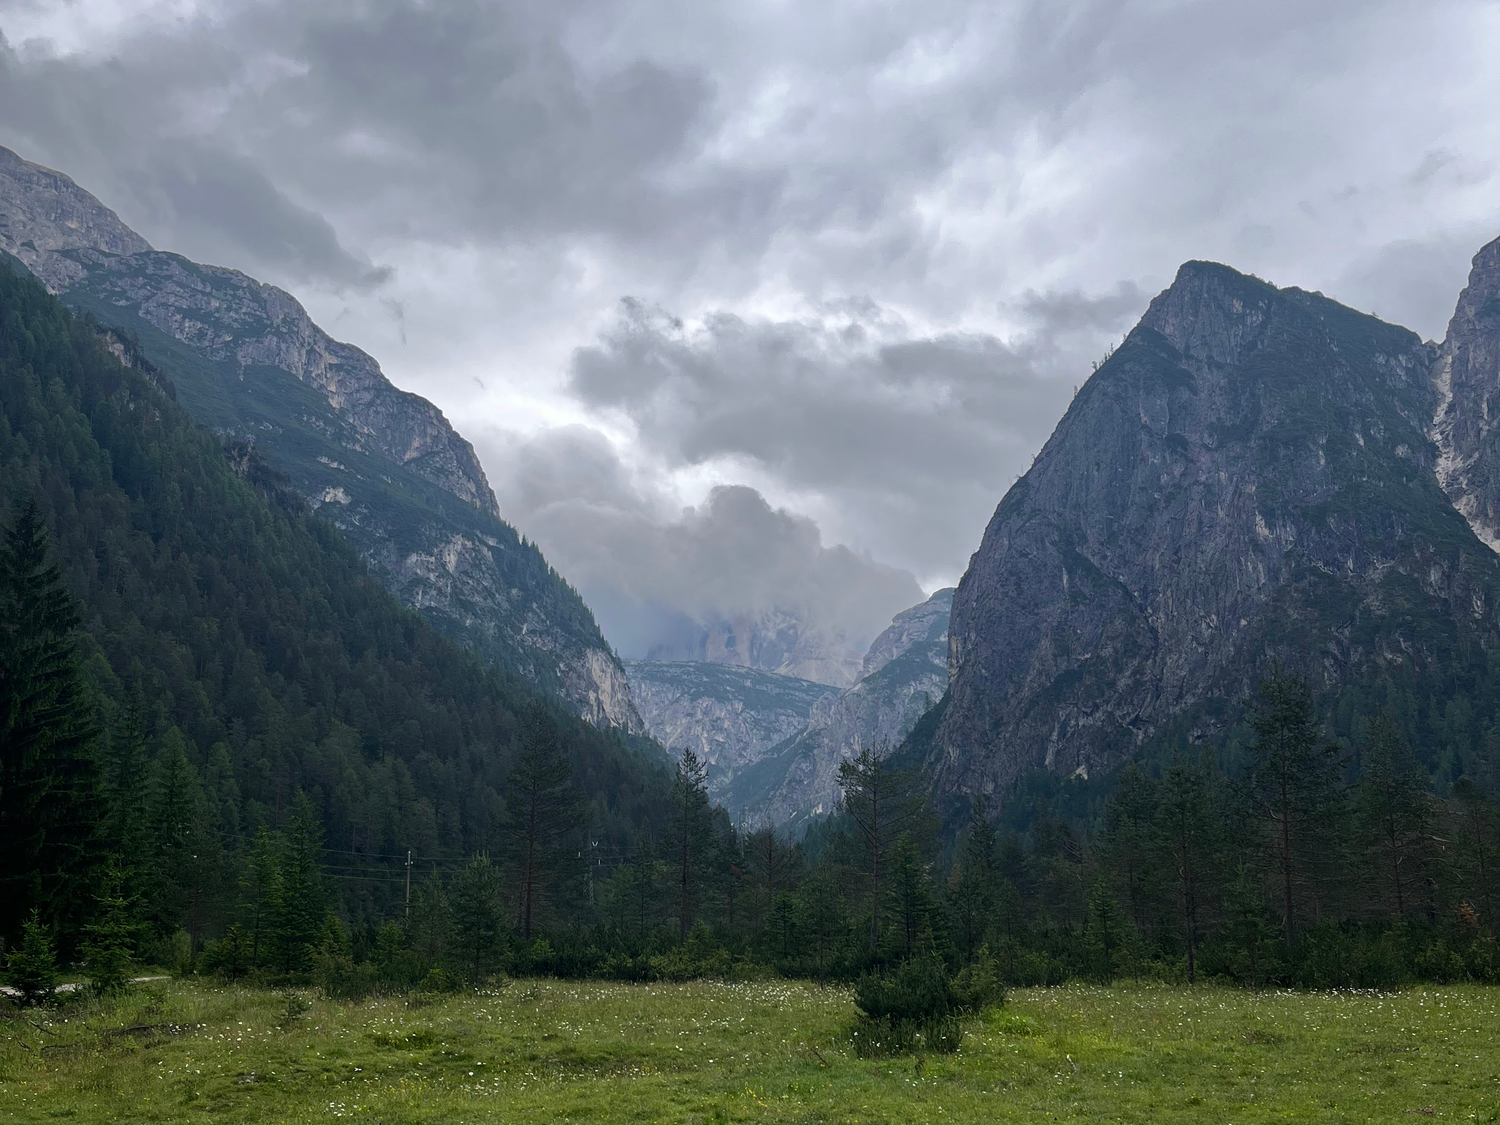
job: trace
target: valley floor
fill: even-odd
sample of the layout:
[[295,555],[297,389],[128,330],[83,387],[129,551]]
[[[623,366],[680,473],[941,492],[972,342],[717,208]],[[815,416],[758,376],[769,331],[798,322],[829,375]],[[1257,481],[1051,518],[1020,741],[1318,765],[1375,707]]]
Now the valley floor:
[[854,1010],[847,991],[791,982],[650,985],[525,981],[415,1007],[402,998],[343,1004],[314,1000],[307,1010],[275,993],[168,981],[143,984],[119,1003],[80,1002],[55,1013],[0,1012],[0,1121],[301,1123],[345,1118],[384,1125],[591,1122],[885,1122],[1054,1121],[1065,1122],[1396,1122],[1415,1116],[1500,1121],[1500,990],[1475,986],[1415,988],[1397,993],[1265,993],[1143,985],[1024,990],[971,1029],[960,1053],[945,1057],[858,1060],[844,1038]]

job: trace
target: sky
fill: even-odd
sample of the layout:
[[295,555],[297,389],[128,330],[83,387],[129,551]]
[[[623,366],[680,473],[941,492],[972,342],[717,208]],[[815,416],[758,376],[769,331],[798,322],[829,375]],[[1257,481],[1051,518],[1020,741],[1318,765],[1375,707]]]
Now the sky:
[[1462,0],[1261,0],[1257,4],[1113,0],[501,0],[261,0],[0,0],[0,144],[74,177],[159,248],[242,270],[294,292],[328,331],[371,352],[396,384],[430,397],[477,447],[504,513],[585,593],[617,648],[638,656],[668,621],[701,621],[789,606],[863,641],[904,607],[959,579],[997,502],[1044,442],[1075,389],[1186,259],[1214,258],[1282,285],[1302,285],[1439,338],[1476,248],[1500,233],[1500,4]]

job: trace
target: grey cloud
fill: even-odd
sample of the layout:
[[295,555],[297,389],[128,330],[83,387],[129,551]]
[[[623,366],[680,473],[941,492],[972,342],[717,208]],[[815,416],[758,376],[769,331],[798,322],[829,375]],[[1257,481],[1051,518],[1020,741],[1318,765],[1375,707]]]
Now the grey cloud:
[[900,611],[921,600],[922,591],[911,575],[841,546],[827,546],[812,519],[771,506],[757,490],[742,486],[715,487],[700,506],[676,510],[652,481],[635,479],[599,432],[576,426],[555,429],[523,441],[492,434],[477,443],[496,483],[503,513],[540,545],[551,561],[585,594],[608,638],[627,656],[690,652],[708,625],[780,611],[792,614],[811,629],[846,641],[859,651]]
[[1144,306],[1146,297],[1131,285],[1099,296],[1072,291],[1027,294],[1018,307],[1024,327],[1008,340],[980,333],[916,336],[892,314],[869,302],[847,302],[832,319],[778,322],[718,313],[692,325],[634,300],[623,303],[618,321],[598,342],[574,352],[570,388],[590,408],[629,419],[642,445],[669,468],[747,462],[802,494],[817,495],[854,541],[919,574],[951,579],[953,563],[971,550],[995,502],[1043,439],[1095,359]]
[[[327,218],[287,197],[252,160],[180,131],[171,83],[143,82],[147,72],[119,65],[98,67],[75,60],[22,56],[0,39],[0,102],[7,110],[0,124],[0,138],[29,158],[62,170],[102,197],[154,244],[205,260],[273,274],[280,280],[318,283],[340,289],[371,289],[388,281],[391,272],[346,249]],[[195,65],[212,69],[209,59],[201,56]]]

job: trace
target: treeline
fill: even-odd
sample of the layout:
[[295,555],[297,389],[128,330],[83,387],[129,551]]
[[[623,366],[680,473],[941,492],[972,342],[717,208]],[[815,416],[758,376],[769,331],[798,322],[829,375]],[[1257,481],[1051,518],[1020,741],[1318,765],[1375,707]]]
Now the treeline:
[[270,981],[316,981],[333,995],[478,981],[500,972],[657,979],[774,973],[845,980],[943,978],[1034,984],[1129,975],[1319,986],[1500,978],[1495,942],[1497,814],[1489,744],[1437,770],[1407,743],[1402,713],[1340,711],[1330,738],[1305,684],[1278,674],[1263,685],[1235,747],[1169,754],[1125,770],[1096,816],[1010,792],[996,811],[977,802],[957,839],[944,839],[923,778],[873,751],[844,766],[842,810],[794,843],[767,828],[738,832],[708,800],[704,765],[688,753],[672,773],[655,748],[592,729],[443,638],[388,596],[335,531],[315,518],[241,447],[233,456],[178,409],[145,367],[125,368],[33,281],[0,268],[0,921],[14,983],[38,996],[59,965],[75,965],[101,987],[117,987],[136,964]]

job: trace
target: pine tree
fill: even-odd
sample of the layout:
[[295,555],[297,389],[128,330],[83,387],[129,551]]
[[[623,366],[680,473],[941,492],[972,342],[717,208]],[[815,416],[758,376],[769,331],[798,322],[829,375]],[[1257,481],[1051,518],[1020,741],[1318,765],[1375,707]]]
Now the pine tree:
[[767,825],[751,833],[745,841],[745,859],[754,888],[755,901],[753,919],[754,929],[760,930],[777,895],[789,886],[794,850],[781,839],[774,827]]
[[947,895],[948,913],[966,964],[973,960],[984,940],[995,905],[995,861],[996,831],[988,820],[986,804],[981,796],[971,804],[969,824],[959,850],[959,858],[950,877]]
[[502,929],[500,903],[503,880],[486,855],[480,854],[471,858],[453,882],[448,895],[453,921],[452,933],[454,952],[464,971],[472,981],[481,982],[489,975],[499,951]]
[[1094,976],[1104,984],[1112,983],[1117,973],[1129,940],[1127,923],[1105,879],[1100,878],[1093,883],[1088,902],[1088,918],[1085,929],[1085,945],[1089,952]]
[[242,870],[240,881],[240,913],[249,931],[249,965],[260,967],[273,943],[267,940],[281,911],[282,888],[280,866],[281,840],[265,826],[261,824]]
[[121,871],[114,861],[108,864],[97,898],[97,904],[93,919],[85,928],[84,960],[91,987],[97,993],[106,995],[119,993],[129,985],[133,949],[138,945],[140,936],[134,905],[127,896]]
[[914,955],[921,937],[928,928],[933,908],[931,884],[926,867],[916,846],[908,835],[903,834],[890,849],[887,880],[893,917],[899,926],[904,956],[908,958]]
[[35,501],[28,501],[19,512],[0,552],[0,938],[13,940],[34,908],[65,932],[75,932],[92,909],[94,885],[102,862],[104,812],[93,702],[82,676],[74,635],[79,621],[76,606],[50,556],[49,535]]
[[520,750],[507,778],[507,815],[505,830],[518,889],[518,923],[525,941],[531,940],[534,909],[556,865],[559,845],[578,823],[578,803],[571,781],[571,768],[560,752],[557,729],[546,707],[539,700],[530,707],[523,720]]
[[903,833],[910,834],[925,818],[927,811],[920,779],[914,772],[893,769],[887,761],[888,753],[884,748],[867,748],[854,759],[840,764],[841,808],[854,823],[864,852],[865,872],[870,880],[871,920],[869,946],[872,956],[878,951],[881,923],[881,903],[884,893],[884,862],[891,847]]
[[1416,890],[1425,884],[1427,859],[1431,841],[1435,811],[1427,790],[1427,779],[1416,763],[1401,732],[1387,714],[1379,714],[1371,721],[1369,735],[1370,743],[1357,789],[1356,808],[1361,838],[1372,861],[1376,882],[1396,917],[1405,917]]
[[23,1006],[33,1006],[45,1003],[51,999],[58,983],[58,971],[52,938],[38,911],[34,908],[29,917],[23,921],[20,944],[9,954],[5,977],[9,986],[16,990]]
[[147,936],[149,915],[148,902],[158,900],[161,894],[155,883],[156,866],[152,857],[149,770],[144,711],[139,696],[131,694],[110,732],[107,777],[109,805],[105,836],[116,858],[121,894],[131,906],[135,931],[143,940]]
[[1500,904],[1500,894],[1496,890],[1497,855],[1500,851],[1500,820],[1485,789],[1469,777],[1460,777],[1451,787],[1455,810],[1453,867],[1463,894],[1483,923],[1494,931],[1496,927],[1495,907]]
[[1295,940],[1299,910],[1299,890],[1315,880],[1336,856],[1342,796],[1338,789],[1340,764],[1337,747],[1322,738],[1313,712],[1311,693],[1307,685],[1278,671],[1262,682],[1251,724],[1256,736],[1247,788],[1251,813],[1266,829],[1279,887],[1287,945]]
[[1215,837],[1210,780],[1205,766],[1188,764],[1179,756],[1164,774],[1154,812],[1156,845],[1168,857],[1175,880],[1181,925],[1186,947],[1188,982],[1196,981],[1197,953],[1201,930],[1201,911],[1213,860]]
[[419,884],[414,891],[408,928],[408,944],[412,954],[425,970],[441,966],[448,955],[453,928],[453,919],[449,900],[440,880],[434,875]]
[[321,866],[322,843],[321,828],[312,805],[305,792],[297,790],[280,851],[278,908],[274,923],[274,934],[279,963],[284,973],[305,972],[311,967],[313,953],[324,933],[328,911]]
[[709,826],[709,809],[706,766],[689,746],[677,764],[673,790],[675,842],[674,846],[678,870],[678,906],[679,940],[686,941],[697,907],[696,870],[701,864]]
[[1106,809],[1102,853],[1123,886],[1130,916],[1138,928],[1145,929],[1149,926],[1152,910],[1157,898],[1158,842],[1154,824],[1159,798],[1158,785],[1133,762],[1120,773],[1118,786]]

